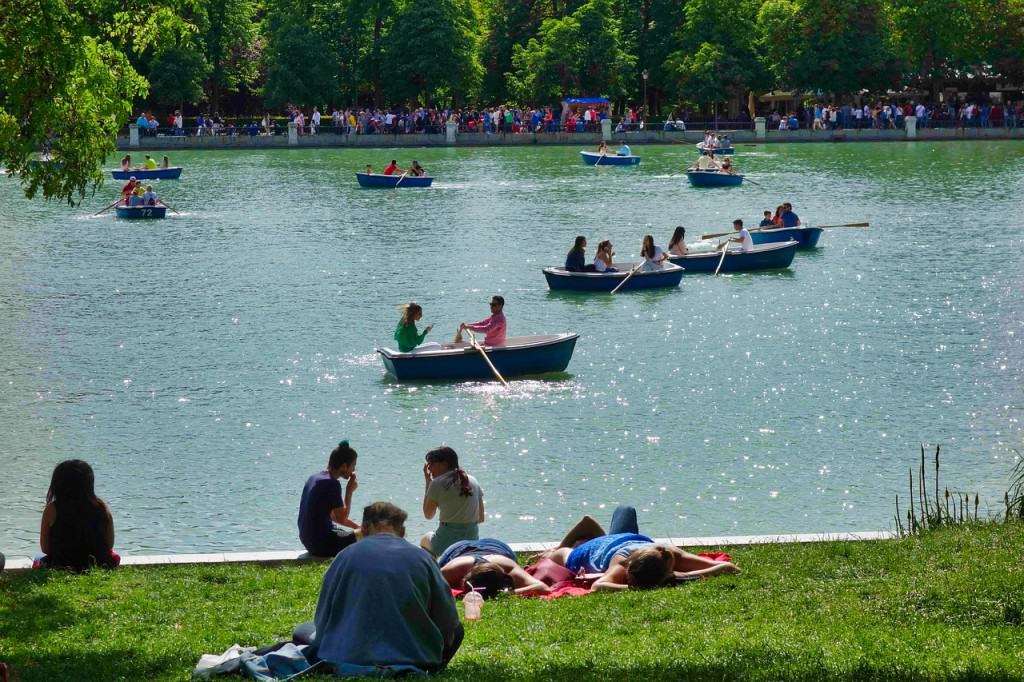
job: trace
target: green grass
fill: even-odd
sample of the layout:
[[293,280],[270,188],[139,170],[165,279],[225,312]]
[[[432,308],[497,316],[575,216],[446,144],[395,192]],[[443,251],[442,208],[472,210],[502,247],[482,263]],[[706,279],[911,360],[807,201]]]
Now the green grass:
[[[512,597],[485,604],[483,620],[467,624],[466,641],[444,678],[452,680],[557,679],[682,680],[1024,680],[1024,523],[956,526],[896,541],[735,548],[732,554],[745,573],[644,593],[601,594],[550,601]],[[265,568],[250,566],[184,566],[122,569],[79,576],[42,572],[0,576],[0,660],[14,665],[21,680],[187,680],[201,653],[219,653],[232,644],[263,645],[286,638],[294,624],[311,618],[325,564]]]

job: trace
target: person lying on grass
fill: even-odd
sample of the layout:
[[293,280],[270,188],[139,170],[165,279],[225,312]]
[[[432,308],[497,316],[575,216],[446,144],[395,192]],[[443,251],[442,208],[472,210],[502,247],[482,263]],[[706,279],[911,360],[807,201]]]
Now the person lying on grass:
[[477,540],[460,540],[448,547],[438,559],[441,574],[453,589],[463,590],[474,589],[479,591],[486,600],[504,592],[513,592],[517,594],[545,594],[551,591],[549,587],[524,571],[518,564],[515,553],[506,543],[494,538],[481,538]]
[[692,554],[675,547],[656,543],[650,537],[639,534],[635,507],[619,506],[613,514],[610,532],[606,533],[593,517],[585,516],[574,526],[556,548],[541,555],[575,572],[604,574],[591,586],[592,591],[611,591],[631,588],[647,589],[669,584],[677,580],[741,572],[732,562],[719,562]]

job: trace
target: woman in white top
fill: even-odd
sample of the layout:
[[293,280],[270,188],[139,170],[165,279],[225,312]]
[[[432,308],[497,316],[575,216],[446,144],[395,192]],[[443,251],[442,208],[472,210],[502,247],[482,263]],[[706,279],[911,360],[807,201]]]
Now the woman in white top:
[[612,266],[612,261],[614,254],[612,250],[612,243],[608,240],[603,240],[598,246],[594,261],[594,268],[596,272],[617,272],[618,270]]
[[484,521],[485,515],[482,491],[476,479],[465,472],[459,465],[458,454],[451,448],[443,445],[428,452],[423,470],[425,483],[425,492],[423,504],[423,512],[426,519],[433,519],[436,513],[440,511],[439,526],[436,531],[425,534],[419,545],[438,556],[454,543],[461,540],[475,540],[479,538],[478,524]]
[[655,245],[652,235],[645,235],[642,243],[641,254],[645,259],[643,266],[643,270],[650,270],[661,269],[668,257],[661,248]]
[[685,237],[685,230],[683,226],[677,226],[674,231],[668,245],[668,251],[670,256],[683,256],[687,255],[687,251],[684,239]]

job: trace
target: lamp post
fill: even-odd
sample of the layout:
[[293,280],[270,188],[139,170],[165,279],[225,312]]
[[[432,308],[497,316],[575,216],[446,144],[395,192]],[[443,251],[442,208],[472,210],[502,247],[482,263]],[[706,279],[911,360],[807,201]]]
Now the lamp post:
[[647,82],[649,74],[648,70],[645,68],[641,73],[643,81],[643,99],[642,110],[643,114],[642,121],[646,121],[646,117],[647,95],[646,97]]

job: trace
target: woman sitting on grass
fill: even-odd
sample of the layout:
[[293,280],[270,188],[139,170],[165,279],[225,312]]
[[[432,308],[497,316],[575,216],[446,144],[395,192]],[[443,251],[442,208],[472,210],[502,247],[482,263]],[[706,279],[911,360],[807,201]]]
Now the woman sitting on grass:
[[44,555],[37,562],[41,568],[65,568],[77,571],[83,571],[93,567],[113,568],[119,565],[120,557],[112,551],[115,537],[111,511],[106,502],[94,495],[94,470],[84,461],[75,459],[61,462],[53,471],[41,521],[40,546]]
[[478,524],[483,522],[485,518],[482,491],[477,481],[460,467],[457,453],[451,447],[443,446],[428,451],[423,469],[425,488],[423,512],[426,519],[432,519],[440,511],[439,527],[436,531],[425,534],[421,540],[421,546],[438,556],[456,542],[462,540],[475,540],[479,538]]
[[610,533],[606,533],[593,517],[585,516],[574,526],[556,549],[548,551],[544,556],[574,572],[604,573],[592,586],[592,591],[611,591],[631,588],[647,589],[669,584],[677,580],[740,572],[732,562],[719,562],[692,554],[675,547],[656,543],[650,537],[639,534],[635,507],[619,506],[613,514]]
[[445,550],[438,560],[442,575],[452,588],[462,590],[475,589],[480,591],[486,600],[504,592],[513,592],[517,594],[541,594],[549,592],[548,586],[530,575],[519,566],[514,552],[505,542],[492,538],[482,538],[478,540],[462,540],[454,543]]

